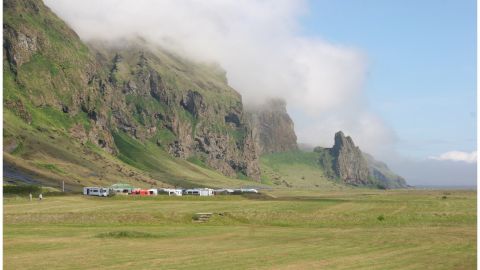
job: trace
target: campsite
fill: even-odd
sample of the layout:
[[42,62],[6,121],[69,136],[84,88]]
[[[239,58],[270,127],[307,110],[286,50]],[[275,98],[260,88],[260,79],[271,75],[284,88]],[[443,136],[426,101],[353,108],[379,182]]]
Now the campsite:
[[249,193],[258,193],[258,189],[248,188],[236,188],[238,189],[228,188],[215,189],[207,188],[191,188],[187,189],[181,188],[155,188],[143,189],[134,187],[127,184],[114,184],[109,187],[83,187],[83,195],[90,196],[106,197],[118,195],[127,195],[133,196],[137,195],[142,196],[156,196],[160,195],[177,196],[189,195],[196,196],[204,196],[227,195],[237,195]]
[[[429,265],[428,269],[471,269],[476,263],[476,192],[456,190],[388,190],[349,189],[341,191],[317,192],[301,190],[274,190],[257,197],[241,196],[116,196],[104,198],[80,195],[58,196],[46,196],[43,201],[29,201],[27,196],[7,196],[4,200],[4,269],[132,269],[223,269],[228,264],[230,269],[320,269],[417,269],[423,265]],[[207,220],[199,223],[195,218],[196,213],[213,213]]]

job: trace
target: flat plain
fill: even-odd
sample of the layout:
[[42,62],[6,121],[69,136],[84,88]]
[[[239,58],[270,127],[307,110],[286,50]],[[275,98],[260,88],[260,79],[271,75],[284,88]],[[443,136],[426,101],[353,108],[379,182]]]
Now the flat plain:
[[[192,197],[130,197],[94,198],[78,195],[46,197],[43,201],[30,201],[26,198],[17,196],[4,198],[4,269],[11,269],[476,269],[476,191],[442,190],[381,190],[352,189],[324,192],[297,190],[267,191],[265,196],[248,197],[238,196]],[[195,220],[195,213],[213,213],[212,217],[204,223]]]

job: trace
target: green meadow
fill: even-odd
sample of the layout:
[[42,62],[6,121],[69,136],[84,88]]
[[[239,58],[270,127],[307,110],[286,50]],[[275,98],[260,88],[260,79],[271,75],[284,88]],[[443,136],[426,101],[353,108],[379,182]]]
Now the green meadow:
[[[30,201],[24,196],[4,197],[4,269],[11,269],[382,269],[476,269],[476,191],[392,190],[383,191],[353,189],[326,192],[274,190],[260,196],[174,197],[161,196],[148,198],[119,196],[110,198],[92,198],[79,195],[46,197],[43,201]],[[213,213],[210,219],[203,223],[195,221],[195,213]]]

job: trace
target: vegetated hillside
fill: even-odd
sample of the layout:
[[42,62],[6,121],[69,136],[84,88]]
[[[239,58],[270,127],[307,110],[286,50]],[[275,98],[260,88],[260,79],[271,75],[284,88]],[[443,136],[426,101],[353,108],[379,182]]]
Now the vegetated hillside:
[[[259,181],[282,186],[319,187],[337,185],[333,180],[342,179],[337,183],[379,187],[395,187],[404,185],[399,179],[390,180],[392,174],[379,162],[369,169],[361,152],[347,139],[330,150],[317,149],[316,153],[303,153],[298,151],[295,132],[284,101],[272,99],[262,106],[245,111],[241,96],[228,85],[224,70],[213,64],[196,63],[148,43],[140,38],[122,40],[115,44],[96,41],[85,45],[70,28],[39,0],[5,0],[4,5],[4,47],[3,51],[4,87],[4,177],[11,183],[23,182],[56,186],[65,180],[67,189],[76,190],[85,185],[108,185],[119,181],[141,186],[225,186],[260,185]],[[264,175],[261,180],[259,156],[262,152],[273,155],[262,159],[262,168]]]
[[408,186],[405,180],[391,171],[386,164],[375,160],[372,156],[364,153],[354,144],[352,138],[348,136],[347,137],[340,131],[335,134],[335,145],[331,148],[316,147],[313,151],[302,151],[298,150],[294,151],[261,155],[262,180],[266,183],[270,183],[281,186],[301,188],[324,188],[333,189],[344,188],[345,185],[378,188],[384,189],[399,188],[403,188]]
[[332,171],[327,167],[324,167],[319,161],[322,157],[322,153],[314,152],[306,152],[299,150],[267,154],[261,155],[262,182],[282,187],[293,188],[324,189],[322,190],[342,189],[347,188],[339,179],[335,178]]
[[116,182],[135,182],[145,186],[168,184],[185,186],[200,183],[207,185],[241,184],[231,178],[259,179],[258,157],[249,127],[244,120],[241,96],[227,85],[224,72],[217,67],[193,63],[159,49],[148,46],[142,40],[124,41],[120,47],[114,48],[99,43],[87,45],[61,20],[40,1],[26,0],[8,1],[4,1],[4,166],[7,178],[29,182],[45,182],[54,185],[65,179],[68,188],[74,189],[86,184],[106,184]]
[[373,178],[382,183],[384,187],[389,188],[402,188],[408,186],[405,179],[391,171],[389,167],[384,163],[380,161],[375,160],[374,157],[367,153],[363,153],[366,160],[369,165],[370,174]]
[[94,106],[90,110],[100,119],[104,121],[114,129],[124,132],[141,141],[150,140],[175,157],[195,160],[219,171],[225,175],[233,177],[240,175],[259,180],[258,158],[249,126],[244,121],[242,101],[240,95],[228,86],[224,72],[217,67],[195,64],[161,50],[147,47],[140,41],[125,41],[119,49],[92,43],[91,47],[103,70],[104,77],[96,78],[105,106]]

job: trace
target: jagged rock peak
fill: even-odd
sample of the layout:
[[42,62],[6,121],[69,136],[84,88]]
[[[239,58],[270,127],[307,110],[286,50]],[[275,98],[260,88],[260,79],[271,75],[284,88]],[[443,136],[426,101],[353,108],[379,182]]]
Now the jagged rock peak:
[[341,130],[335,134],[335,144],[331,149],[331,153],[334,159],[333,162],[334,171],[339,178],[350,184],[368,184],[369,180],[369,169],[368,164],[361,151],[354,143],[351,137],[345,136],[343,132]]
[[349,136],[346,137],[342,131],[338,131],[335,135],[334,140],[335,142],[334,147],[335,149],[335,146],[339,147],[347,145],[351,146],[351,145],[355,146],[351,137]]

